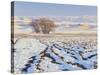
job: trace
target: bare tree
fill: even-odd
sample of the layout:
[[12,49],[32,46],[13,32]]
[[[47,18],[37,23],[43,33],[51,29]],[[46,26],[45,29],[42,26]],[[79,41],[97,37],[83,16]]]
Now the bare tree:
[[39,21],[40,26],[43,33],[45,34],[49,34],[51,30],[52,31],[54,29],[55,25],[53,21],[45,18],[40,18]]
[[34,19],[31,23],[31,25],[36,33],[40,33],[40,29],[39,20],[37,18],[35,21]]
[[38,19],[32,22],[32,25],[36,33],[38,33],[42,32],[44,34],[49,34],[51,30],[52,31],[55,27],[55,25],[53,21],[45,18],[41,18],[39,19]]

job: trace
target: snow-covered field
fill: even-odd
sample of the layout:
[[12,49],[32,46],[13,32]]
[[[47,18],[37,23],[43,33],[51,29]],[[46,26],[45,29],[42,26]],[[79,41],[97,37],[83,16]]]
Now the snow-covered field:
[[96,69],[97,67],[97,37],[95,36],[89,36],[89,35],[87,36],[55,36],[49,37],[51,36],[46,37],[42,36],[34,37],[17,37],[12,40],[12,45],[14,45],[13,50],[12,48],[12,53],[14,53],[14,73],[29,73],[42,72],[46,72],[63,71],[79,70],[88,69]]

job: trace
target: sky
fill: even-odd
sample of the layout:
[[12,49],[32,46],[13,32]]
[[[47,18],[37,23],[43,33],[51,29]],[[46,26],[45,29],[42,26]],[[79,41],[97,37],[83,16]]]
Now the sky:
[[92,16],[97,16],[97,7],[95,6],[90,6],[76,5],[61,4],[55,4],[45,3],[41,3],[27,2],[15,1],[14,4],[14,16],[85,16],[83,15]]

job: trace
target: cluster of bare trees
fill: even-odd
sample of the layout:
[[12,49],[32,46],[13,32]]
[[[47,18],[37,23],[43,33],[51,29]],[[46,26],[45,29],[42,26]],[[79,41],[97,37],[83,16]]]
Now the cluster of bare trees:
[[53,23],[55,22],[46,18],[39,18],[41,19],[37,19],[31,22],[31,26],[33,27],[36,33],[38,33],[49,34],[50,32],[50,31],[54,30],[54,29],[56,25]]

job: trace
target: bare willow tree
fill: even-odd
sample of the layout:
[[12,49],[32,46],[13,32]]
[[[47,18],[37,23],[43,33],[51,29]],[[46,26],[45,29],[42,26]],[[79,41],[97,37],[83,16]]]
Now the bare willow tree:
[[50,32],[51,31],[55,28],[56,24],[55,26],[54,21],[44,18],[39,18],[41,19],[34,20],[31,25],[32,25],[36,33],[38,33],[42,32],[44,34],[49,34]]
[[39,22],[41,29],[41,31],[45,34],[49,34],[51,30],[52,31],[54,29],[55,25],[53,21],[45,18],[41,18],[40,17]]
[[40,29],[39,20],[37,19],[33,21],[32,21],[30,25],[31,25],[36,33],[40,33]]

